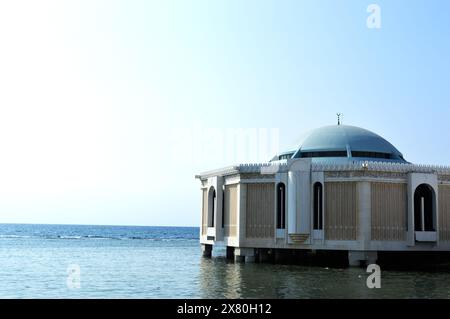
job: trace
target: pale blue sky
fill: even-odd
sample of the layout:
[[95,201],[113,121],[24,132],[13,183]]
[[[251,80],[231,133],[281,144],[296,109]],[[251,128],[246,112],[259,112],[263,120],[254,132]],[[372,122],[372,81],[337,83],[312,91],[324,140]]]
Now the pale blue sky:
[[[200,186],[194,175],[200,172],[241,161],[266,161],[269,155],[235,153],[230,157],[216,137],[225,132],[252,128],[277,132],[277,149],[289,146],[305,131],[336,122],[336,112],[344,112],[344,123],[367,128],[387,138],[412,162],[450,165],[449,128],[450,110],[450,1],[423,1],[261,1],[186,1],[64,1],[1,1],[0,10],[0,222],[150,225],[198,225],[200,216]],[[381,29],[368,29],[366,8],[373,2],[381,7]]]

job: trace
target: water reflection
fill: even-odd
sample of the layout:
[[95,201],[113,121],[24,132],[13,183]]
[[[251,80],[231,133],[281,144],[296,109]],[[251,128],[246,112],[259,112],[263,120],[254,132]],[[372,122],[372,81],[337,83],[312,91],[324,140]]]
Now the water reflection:
[[200,291],[201,298],[450,298],[450,274],[445,272],[382,271],[381,282],[381,289],[369,289],[366,284],[367,277],[370,275],[365,268],[334,268],[314,266],[267,264],[243,264],[231,262],[222,257],[214,257],[210,259],[201,258],[199,275]]

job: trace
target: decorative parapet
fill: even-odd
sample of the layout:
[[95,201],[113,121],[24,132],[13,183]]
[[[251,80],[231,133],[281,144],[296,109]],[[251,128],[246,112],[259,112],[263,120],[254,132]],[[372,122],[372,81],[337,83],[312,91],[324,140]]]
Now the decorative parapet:
[[450,174],[450,167],[448,166],[431,165],[415,164],[406,163],[384,162],[360,161],[357,161],[349,163],[342,164],[324,163],[312,163],[312,171],[368,171],[391,172],[407,173],[412,172],[423,173]]
[[195,176],[195,178],[201,179],[205,179],[209,177],[218,176],[225,176],[229,175],[238,174],[239,172],[239,165],[235,165],[237,166],[230,166],[223,168],[207,171]]
[[266,163],[250,164],[243,164],[239,165],[239,171],[242,173],[253,173],[270,174],[274,174],[287,169],[287,161],[285,160],[283,161],[279,161]]
[[195,176],[195,177],[199,179],[203,179],[214,176],[226,176],[241,173],[258,173],[263,175],[270,174],[274,174],[282,171],[286,171],[287,167],[287,163],[286,159],[281,161],[277,161],[265,163],[248,163],[240,164],[219,169],[215,170],[208,171]]
[[[311,163],[311,170],[316,172],[327,171],[340,171],[367,171],[386,172],[407,173],[411,172],[422,173],[431,173],[443,175],[450,175],[450,166],[429,165],[391,162],[356,161],[355,161],[345,163]],[[213,176],[225,176],[242,173],[258,173],[263,175],[268,174],[275,174],[281,172],[286,172],[289,168],[289,164],[296,160],[282,160],[265,163],[254,163],[240,164],[206,172],[195,176],[196,178],[203,179]]]

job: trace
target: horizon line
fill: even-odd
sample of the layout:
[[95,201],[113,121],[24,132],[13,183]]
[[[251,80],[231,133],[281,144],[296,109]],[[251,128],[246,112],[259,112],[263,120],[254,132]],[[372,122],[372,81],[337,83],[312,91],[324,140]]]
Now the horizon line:
[[52,223],[34,223],[12,222],[0,222],[0,225],[44,225],[65,226],[98,226],[119,227],[159,227],[186,228],[199,228],[199,226],[177,226],[173,225],[169,226],[167,225],[143,225],[121,224],[82,224]]

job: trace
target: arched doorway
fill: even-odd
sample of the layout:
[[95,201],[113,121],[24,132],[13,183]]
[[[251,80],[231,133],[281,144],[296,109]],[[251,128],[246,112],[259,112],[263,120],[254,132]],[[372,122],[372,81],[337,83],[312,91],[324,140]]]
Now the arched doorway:
[[322,230],[323,228],[323,190],[322,183],[318,182],[317,181],[314,185],[313,190],[314,196],[313,201],[314,199],[313,205],[314,209],[313,210],[314,214],[313,219],[313,229],[316,230]]
[[430,185],[426,184],[420,184],[416,189],[414,193],[414,227],[415,231],[436,231],[436,200],[435,193],[433,189]]
[[286,225],[285,218],[286,213],[285,200],[286,197],[285,192],[285,185],[284,183],[280,183],[278,184],[277,185],[277,229],[285,229],[285,223]]
[[214,222],[216,206],[216,192],[213,186],[209,189],[208,198],[208,227],[214,227]]

